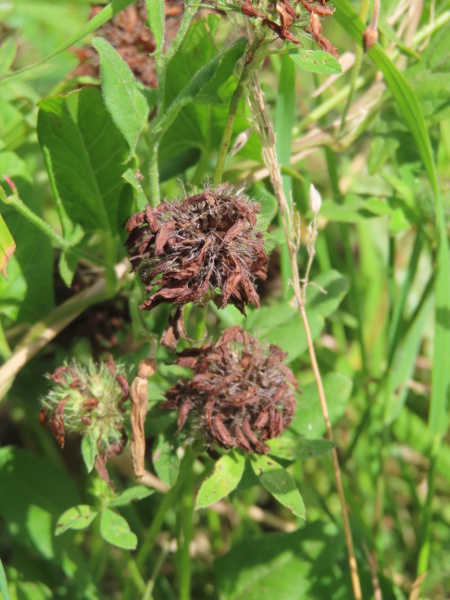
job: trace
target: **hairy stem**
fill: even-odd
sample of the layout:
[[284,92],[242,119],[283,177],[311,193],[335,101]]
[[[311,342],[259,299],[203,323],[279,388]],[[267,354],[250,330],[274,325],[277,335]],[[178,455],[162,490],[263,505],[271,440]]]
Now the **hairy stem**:
[[215,171],[213,180],[213,184],[217,185],[221,183],[226,159],[232,134],[235,119],[241,98],[247,83],[252,74],[262,61],[266,55],[267,47],[260,38],[255,38],[246,55],[244,68],[243,68],[240,79],[231,99],[227,120],[223,134],[220,147]]
[[[297,263],[297,257],[298,243],[294,229],[292,212],[284,193],[280,167],[276,156],[274,128],[270,117],[266,108],[264,99],[257,75],[253,73],[252,80],[252,94],[250,100],[253,115],[258,127],[263,149],[263,158],[269,172],[271,181],[278,201],[290,257],[293,289],[297,302],[299,313],[303,323],[306,335],[311,363],[317,386],[328,439],[334,441],[323,384],[315,353],[304,301]],[[348,514],[342,482],[337,451],[333,448],[332,455],[333,466],[342,514],[353,592],[355,600],[362,600],[362,595]],[[308,285],[305,280],[304,285]]]

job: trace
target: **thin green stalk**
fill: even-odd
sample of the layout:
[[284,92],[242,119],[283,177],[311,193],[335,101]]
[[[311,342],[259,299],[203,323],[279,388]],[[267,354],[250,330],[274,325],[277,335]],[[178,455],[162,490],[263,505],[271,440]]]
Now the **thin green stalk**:
[[[179,537],[179,596],[180,600],[190,600],[191,596],[190,590],[191,584],[191,568],[190,545],[193,533],[194,490],[194,479],[191,475],[186,481],[183,491],[181,503],[181,540]],[[192,449],[187,449],[187,452],[192,452]]]
[[228,116],[222,138],[213,180],[213,184],[217,185],[221,183],[226,159],[232,134],[234,122],[242,95],[249,80],[252,74],[258,67],[267,54],[267,44],[265,44],[263,39],[255,38],[250,48],[247,52],[244,67],[242,71],[240,79],[231,99]]
[[168,64],[173,57],[177,52],[188,30],[190,24],[198,9],[200,5],[199,4],[195,5],[189,0],[185,0],[185,6],[183,16],[180,26],[176,35],[170,47],[165,54],[164,58],[166,65]]
[[70,242],[65,239],[58,234],[40,217],[33,212],[19,197],[15,189],[12,196],[8,197],[0,185],[0,198],[5,204],[10,205],[41,231],[58,247],[64,251],[99,265],[103,266],[108,270],[113,270],[111,264],[100,259],[72,246]]
[[149,173],[150,195],[150,200],[153,207],[159,206],[160,202],[159,171],[159,164],[158,153],[160,140],[152,135],[151,128],[147,136],[147,140],[149,151]]
[[146,535],[143,543],[137,555],[136,562],[138,569],[142,569],[146,561],[148,556],[152,549],[156,538],[162,527],[168,510],[175,504],[179,497],[181,491],[187,478],[192,477],[192,468],[195,458],[194,453],[187,451],[181,462],[179,474],[176,482],[163,499],[159,508]]
[[199,186],[204,180],[205,173],[207,170],[210,158],[211,150],[210,152],[211,138],[210,126],[211,112],[211,106],[207,104],[206,110],[205,121],[204,144],[202,148],[201,154],[194,174],[191,180],[191,184],[195,186]]
[[139,593],[144,594],[146,590],[146,583],[142,577],[140,571],[137,567],[134,557],[130,553],[126,553],[126,563],[130,579],[132,580],[134,584],[136,589]]
[[[157,96],[157,116],[156,123],[158,123],[164,113],[165,107],[166,70],[168,64],[178,50],[182,42],[192,20],[198,8],[187,5],[184,11],[182,22],[175,38],[171,46],[165,55],[163,55],[163,47],[159,48],[155,56],[155,68],[158,81]],[[150,198],[152,206],[155,207],[161,203],[159,180],[159,147],[162,135],[158,133],[155,136],[154,128],[150,127],[147,136],[147,143],[149,150],[149,168]]]
[[1,320],[0,321],[0,358],[3,360],[7,360],[11,355],[11,350],[7,341]]
[[[360,348],[361,363],[361,367],[363,378],[366,379],[367,375],[367,358],[363,334],[363,327],[361,311],[361,301],[359,295],[359,290],[357,284],[357,276],[355,270],[355,262],[349,238],[349,230],[343,224],[339,225],[340,238],[344,248],[347,272],[350,276],[350,283],[349,294],[352,307],[358,323],[357,332],[358,343]],[[325,155],[332,193],[337,203],[343,203],[343,198],[339,186],[339,182],[335,154],[331,149],[325,146]]]
[[168,545],[164,546],[156,563],[153,571],[151,577],[148,582],[142,600],[153,600],[152,594],[154,587],[156,579],[159,573],[167,555],[169,551]]
[[[295,65],[288,55],[281,55],[281,70],[279,78],[279,85],[277,95],[275,125],[277,158],[280,165],[289,165],[292,151],[292,131],[295,120],[296,93],[296,70]],[[280,249],[281,274],[284,295],[288,292],[290,276],[290,260],[289,251],[286,245],[282,245]],[[292,198],[292,177],[289,175],[282,174],[283,187],[286,198]],[[282,228],[282,216],[278,213],[278,224]]]
[[409,265],[406,276],[402,286],[399,298],[394,307],[390,323],[388,335],[388,369],[392,364],[397,345],[401,321],[412,282],[416,272],[422,248],[422,237],[420,231],[419,231],[416,236],[412,253],[410,258]]
[[[363,49],[359,44],[355,44],[355,60],[351,74],[350,88],[346,103],[342,114],[340,126],[340,133],[344,130],[346,118],[355,92],[356,81],[357,81],[361,68],[363,53]],[[370,0],[362,0],[360,8],[359,15],[362,21],[366,22],[368,12],[369,8]]]
[[441,445],[441,436],[435,434],[429,454],[430,458],[430,462],[428,478],[428,490],[425,505],[423,508],[423,518],[420,537],[420,548],[417,567],[417,576],[425,573],[428,569],[430,555],[431,545],[430,533],[432,517],[432,505],[434,494],[437,466],[437,462]]

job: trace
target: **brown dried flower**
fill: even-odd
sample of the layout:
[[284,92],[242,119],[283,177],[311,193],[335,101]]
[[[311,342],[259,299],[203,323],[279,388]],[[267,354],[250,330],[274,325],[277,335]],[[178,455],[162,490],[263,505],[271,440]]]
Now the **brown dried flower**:
[[205,345],[201,348],[184,350],[177,361],[178,365],[191,368],[195,373],[194,377],[179,382],[166,392],[166,401],[161,404],[162,409],[178,409],[178,432],[182,429],[189,417],[190,429],[193,436],[203,438],[209,444],[216,444],[224,448],[240,447],[250,453],[266,454],[270,448],[263,441],[280,436],[289,425],[295,412],[296,400],[293,388],[299,391],[297,381],[291,370],[282,363],[286,355],[279,347],[270,345],[266,351],[260,348],[256,340],[239,327],[235,326],[226,330],[217,343]]
[[262,233],[255,228],[259,206],[243,194],[225,184],[213,189],[206,188],[202,193],[190,197],[181,202],[166,202],[153,209],[148,205],[144,210],[132,216],[126,226],[129,236],[126,243],[133,267],[145,284],[149,297],[139,308],[149,310],[161,303],[175,304],[162,340],[163,345],[175,351],[179,336],[187,339],[183,324],[183,307],[190,302],[204,302],[212,297],[218,307],[223,308],[232,303],[245,315],[245,305],[252,304],[259,307],[259,298],[254,285],[255,278],[266,279],[268,257],[265,251]]
[[[156,50],[154,38],[150,28],[146,25],[147,15],[144,0],[140,0],[122,10],[112,19],[100,27],[95,33],[110,42],[126,62],[138,80],[148,87],[157,87],[157,80],[154,65],[154,59],[149,55]],[[87,75],[97,77],[99,73],[100,60],[97,53],[91,45],[83,48],[71,48],[80,61],[80,65],[73,71],[72,76]],[[165,0],[166,25],[165,30],[165,43],[169,45],[174,38],[179,26],[184,8],[183,0]],[[91,8],[90,18],[95,17],[105,5],[96,5]]]
[[242,12],[249,17],[260,18],[264,24],[277,34],[282,39],[297,44],[301,43],[291,31],[291,27],[295,26],[300,21],[304,19],[304,15],[299,7],[300,3],[310,14],[310,27],[304,27],[305,32],[311,34],[321,49],[338,58],[338,50],[323,36],[319,21],[319,17],[331,16],[334,12],[334,8],[326,5],[329,0],[254,0],[245,0],[241,6]]

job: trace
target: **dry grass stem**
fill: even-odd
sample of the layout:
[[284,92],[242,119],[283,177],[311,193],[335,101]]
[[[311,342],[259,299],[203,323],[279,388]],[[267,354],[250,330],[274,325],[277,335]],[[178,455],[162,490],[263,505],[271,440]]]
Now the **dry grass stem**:
[[[292,284],[298,308],[305,330],[311,363],[317,386],[328,439],[333,442],[333,435],[322,381],[316,357],[306,312],[304,297],[297,264],[297,254],[298,248],[295,238],[293,219],[293,212],[284,193],[280,166],[277,160],[276,153],[275,134],[272,122],[266,108],[264,98],[257,75],[253,75],[251,80],[252,92],[250,96],[250,100],[253,117],[257,125],[262,142],[263,156],[278,202],[289,252],[292,274]],[[333,449],[332,458],[337,488],[341,506],[346,543],[354,596],[355,600],[361,600],[362,595],[349,520],[339,465],[337,450]],[[303,280],[303,291],[307,284],[307,280]]]

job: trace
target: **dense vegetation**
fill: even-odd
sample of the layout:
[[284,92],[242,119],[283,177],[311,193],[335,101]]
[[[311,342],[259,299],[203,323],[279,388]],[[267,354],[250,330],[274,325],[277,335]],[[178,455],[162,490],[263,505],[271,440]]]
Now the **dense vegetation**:
[[192,0],[116,0],[92,8],[88,0],[18,0],[0,3],[0,485],[0,594],[5,599],[194,599],[249,600],[446,598],[449,590],[450,510],[450,450],[446,436],[448,421],[450,314],[448,226],[450,187],[450,10],[446,1],[384,0],[377,23],[378,2],[283,0],[223,0],[209,3]]

